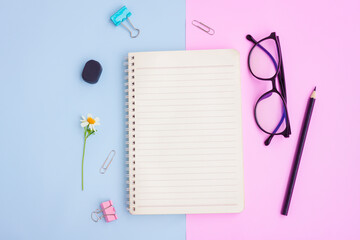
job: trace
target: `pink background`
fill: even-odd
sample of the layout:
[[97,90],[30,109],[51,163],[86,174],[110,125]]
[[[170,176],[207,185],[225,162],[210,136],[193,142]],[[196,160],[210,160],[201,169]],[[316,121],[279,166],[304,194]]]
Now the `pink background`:
[[[238,239],[360,239],[360,146],[359,142],[360,134],[360,96],[359,60],[360,54],[360,1],[267,1],[263,0],[239,1],[234,0],[204,1],[187,0],[186,19],[186,45],[188,50],[205,49],[235,48],[240,52],[241,58],[242,83],[245,192],[245,210],[239,214],[187,215],[187,240]],[[269,35],[274,30],[280,37],[284,63],[288,97],[288,106],[292,130],[291,138],[275,137],[270,146],[265,147],[263,143],[266,137],[257,127],[253,118],[253,105],[261,94],[270,89],[270,85],[255,79],[250,74],[247,67],[247,56],[252,44],[245,39],[246,34],[251,34],[258,40]],[[306,105],[313,87],[317,85],[317,98],[288,217],[279,215]],[[212,27],[216,30],[215,36],[210,36],[190,24],[195,19]]]

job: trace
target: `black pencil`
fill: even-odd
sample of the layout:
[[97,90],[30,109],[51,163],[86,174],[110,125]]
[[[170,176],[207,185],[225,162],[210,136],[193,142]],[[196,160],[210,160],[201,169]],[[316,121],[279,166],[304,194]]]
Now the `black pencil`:
[[302,127],[296,151],[292,168],[290,175],[284,200],[281,212],[281,214],[287,216],[288,212],[295,183],[298,170],[299,169],[300,161],[305,143],[306,138],[314,106],[316,98],[316,87],[315,87],[309,99],[306,111],[304,118]]

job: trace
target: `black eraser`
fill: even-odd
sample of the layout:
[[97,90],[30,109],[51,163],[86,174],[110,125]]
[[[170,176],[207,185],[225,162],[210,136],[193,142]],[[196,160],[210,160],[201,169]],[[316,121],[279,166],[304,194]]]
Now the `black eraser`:
[[82,77],[84,81],[90,83],[90,84],[94,84],[97,83],[99,79],[102,72],[102,67],[100,63],[94,60],[89,60],[85,65],[82,73]]

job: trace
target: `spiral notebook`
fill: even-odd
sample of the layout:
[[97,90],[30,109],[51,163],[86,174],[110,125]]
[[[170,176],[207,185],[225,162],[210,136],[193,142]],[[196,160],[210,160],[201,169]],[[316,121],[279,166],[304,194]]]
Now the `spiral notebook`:
[[134,214],[182,214],[205,213],[228,213],[241,212],[244,206],[242,143],[241,98],[239,63],[239,55],[237,50],[221,50],[178,51],[158,52],[137,52],[128,54],[128,81],[127,85],[128,113],[129,199],[129,213]]

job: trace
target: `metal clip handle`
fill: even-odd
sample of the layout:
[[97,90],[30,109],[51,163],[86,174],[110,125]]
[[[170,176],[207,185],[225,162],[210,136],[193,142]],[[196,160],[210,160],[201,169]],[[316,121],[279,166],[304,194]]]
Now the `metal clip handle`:
[[127,29],[130,34],[131,39],[132,38],[136,38],[139,35],[140,31],[139,29],[134,27],[134,26],[131,22],[129,18],[127,18],[127,20],[129,24],[134,30],[134,32],[132,32],[125,24],[124,25],[122,21],[121,25],[126,29]]
[[[109,154],[101,167],[99,171],[102,174],[104,174],[107,170],[115,156],[116,153],[115,150],[111,150]],[[107,163],[111,155],[112,155],[112,156],[108,164]]]
[[91,217],[94,222],[97,222],[102,219],[103,216],[99,216],[100,213],[102,213],[102,210],[98,209],[97,209],[91,213]]

